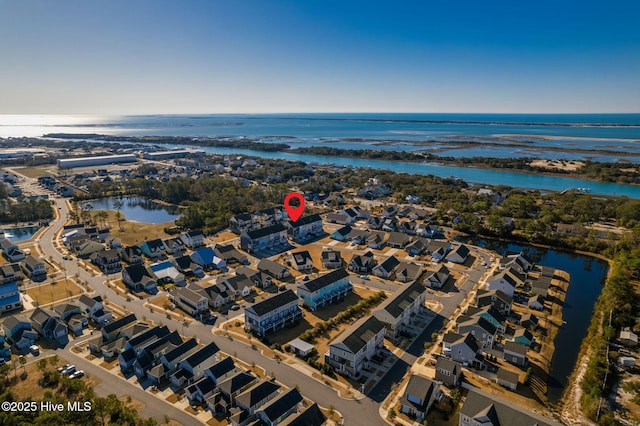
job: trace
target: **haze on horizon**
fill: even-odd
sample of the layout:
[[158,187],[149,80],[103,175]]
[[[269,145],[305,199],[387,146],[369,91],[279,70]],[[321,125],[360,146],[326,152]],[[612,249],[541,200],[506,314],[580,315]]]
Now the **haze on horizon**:
[[640,113],[640,3],[636,1],[541,1],[533,3],[508,1],[406,2],[310,0],[217,1],[113,0],[0,0],[0,114],[89,114],[94,115],[208,113],[365,112]]

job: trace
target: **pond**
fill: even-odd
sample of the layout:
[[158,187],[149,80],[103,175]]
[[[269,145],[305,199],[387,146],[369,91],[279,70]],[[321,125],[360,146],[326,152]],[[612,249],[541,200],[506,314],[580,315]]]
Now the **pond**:
[[502,254],[524,251],[531,259],[538,264],[564,270],[570,274],[570,282],[563,307],[563,319],[566,323],[561,327],[555,340],[555,352],[552,360],[548,386],[548,396],[550,401],[557,401],[561,396],[568,383],[569,377],[574,369],[582,342],[586,336],[595,303],[603,288],[608,269],[607,262],[587,256],[540,248],[490,240],[478,240],[473,243],[490,249]]
[[169,206],[163,205],[143,197],[128,197],[118,198],[115,197],[89,201],[83,204],[83,206],[90,205],[91,211],[106,210],[117,210],[113,204],[117,201],[122,201],[122,206],[120,211],[127,220],[151,224],[155,224],[175,221],[180,217],[179,208],[174,206]]
[[30,239],[37,232],[40,227],[36,225],[28,226],[12,228],[4,229],[4,236],[13,242],[18,242]]

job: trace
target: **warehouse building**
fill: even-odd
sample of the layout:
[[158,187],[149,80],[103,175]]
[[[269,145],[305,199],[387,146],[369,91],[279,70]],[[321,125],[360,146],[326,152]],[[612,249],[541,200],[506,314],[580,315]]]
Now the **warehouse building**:
[[164,151],[148,152],[143,154],[143,158],[150,160],[161,160],[168,159],[183,158],[189,155],[203,155],[206,151],[195,149],[186,149],[182,150],[176,150]]
[[112,155],[88,157],[81,157],[62,159],[57,159],[57,166],[63,168],[86,167],[93,166],[106,165],[118,163],[131,163],[137,161],[137,157],[133,154],[124,154],[120,155]]

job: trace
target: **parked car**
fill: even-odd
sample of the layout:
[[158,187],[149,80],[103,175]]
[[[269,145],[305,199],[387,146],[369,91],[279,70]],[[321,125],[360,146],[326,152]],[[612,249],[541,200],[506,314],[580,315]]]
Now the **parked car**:
[[306,275],[301,279],[304,281],[309,281],[309,277],[310,276]]
[[84,372],[83,370],[78,370],[70,375],[69,377],[73,379],[79,378],[83,377],[85,373]]
[[30,352],[34,355],[36,356],[40,354],[40,348],[36,345],[31,345],[29,348]]
[[283,292],[286,291],[286,286],[280,286],[278,289],[279,292]]
[[71,364],[65,364],[64,366],[60,367],[57,368],[57,371],[61,373],[63,372],[61,371],[63,371],[71,366]]
[[61,371],[61,374],[65,375],[69,375],[75,372],[76,372],[76,366],[74,365],[72,365]]
[[231,306],[230,309],[236,311],[240,309],[240,306],[237,304],[235,304]]
[[361,277],[359,278],[363,279],[367,279],[369,278],[368,275],[364,274],[359,276]]

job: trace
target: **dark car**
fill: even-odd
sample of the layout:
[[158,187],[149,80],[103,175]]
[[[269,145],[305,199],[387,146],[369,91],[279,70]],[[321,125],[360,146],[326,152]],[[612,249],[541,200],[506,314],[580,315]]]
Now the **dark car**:
[[282,292],[286,291],[286,286],[280,286],[278,289],[278,291]]
[[230,309],[236,311],[240,309],[240,306],[236,304],[235,304],[231,306]]

